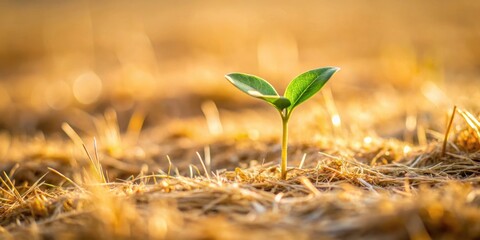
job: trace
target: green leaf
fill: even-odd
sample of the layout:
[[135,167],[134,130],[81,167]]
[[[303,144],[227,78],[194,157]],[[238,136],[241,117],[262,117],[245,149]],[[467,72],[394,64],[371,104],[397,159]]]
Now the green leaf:
[[337,71],[341,68],[335,67],[325,67],[322,68],[311,70],[301,74],[292,80],[288,86],[285,92],[285,97],[290,100],[291,104],[288,108],[289,111],[291,111],[296,107],[311,97],[320,90],[336,71]]
[[291,105],[290,101],[286,98],[278,95],[278,94],[271,84],[264,80],[258,77],[252,75],[240,73],[230,73],[225,76],[232,84],[242,91],[253,97],[261,99],[271,104],[281,111]]

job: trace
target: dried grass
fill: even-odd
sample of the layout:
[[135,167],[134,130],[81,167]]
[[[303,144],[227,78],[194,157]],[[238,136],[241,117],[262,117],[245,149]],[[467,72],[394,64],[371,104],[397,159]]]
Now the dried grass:
[[[480,236],[480,193],[479,188],[480,158],[479,143],[472,124],[468,122],[458,131],[453,131],[444,157],[440,140],[405,153],[405,143],[377,138],[375,146],[365,144],[357,149],[347,148],[326,153],[317,151],[316,157],[305,160],[306,155],[315,155],[313,146],[293,146],[306,150],[299,167],[291,168],[285,181],[279,180],[279,170],[277,164],[252,161],[248,167],[212,172],[204,172],[212,167],[204,161],[201,154],[197,152],[203,166],[186,175],[180,175],[176,166],[170,164],[167,171],[149,172],[146,167],[135,176],[122,180],[108,179],[108,174],[122,171],[122,167],[116,168],[115,162],[106,163],[114,153],[108,149],[99,150],[94,140],[93,155],[87,146],[74,160],[59,157],[60,148],[49,153],[24,155],[38,164],[30,165],[20,161],[5,171],[2,177],[0,218],[2,239],[36,238],[69,239],[253,239],[277,238],[282,239],[336,239],[340,238],[373,239],[387,238],[392,239],[473,239]],[[37,178],[39,170],[41,165],[48,167],[47,173]],[[62,143],[62,149],[76,149],[76,145]],[[462,109],[464,117],[472,114]],[[126,164],[143,164],[126,160]],[[209,146],[214,149],[217,143],[213,142]],[[379,159],[374,162],[361,160]],[[104,171],[102,165],[109,166]],[[25,175],[35,176],[28,179]]]

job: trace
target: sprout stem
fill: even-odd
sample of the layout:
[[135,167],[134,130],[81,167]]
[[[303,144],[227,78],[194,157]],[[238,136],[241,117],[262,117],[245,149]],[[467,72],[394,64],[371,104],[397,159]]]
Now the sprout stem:
[[287,173],[287,158],[288,138],[288,122],[289,118],[288,114],[282,114],[282,125],[283,129],[282,142],[281,162],[281,177],[284,181],[286,179]]

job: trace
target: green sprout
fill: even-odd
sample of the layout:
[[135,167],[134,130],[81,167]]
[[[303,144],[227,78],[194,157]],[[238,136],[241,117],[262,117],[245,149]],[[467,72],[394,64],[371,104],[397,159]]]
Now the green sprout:
[[256,76],[242,73],[230,73],[225,76],[233,85],[242,91],[253,97],[261,99],[267,102],[275,107],[281,115],[283,132],[282,139],[281,168],[281,178],[286,180],[287,170],[287,158],[288,136],[288,122],[293,111],[296,107],[311,97],[322,88],[335,72],[336,72],[341,68],[335,67],[325,67],[308,71],[299,75],[292,80],[287,87],[284,96],[280,96],[271,84],[265,80]]

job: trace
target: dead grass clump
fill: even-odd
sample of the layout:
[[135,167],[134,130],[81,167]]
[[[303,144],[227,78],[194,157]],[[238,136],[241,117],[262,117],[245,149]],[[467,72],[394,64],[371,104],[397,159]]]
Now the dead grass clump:
[[459,109],[458,111],[464,120],[466,124],[460,128],[460,130],[456,132],[454,139],[454,143],[457,148],[456,150],[459,151],[459,150],[467,152],[480,152],[480,118],[476,117],[471,113],[465,110]]

